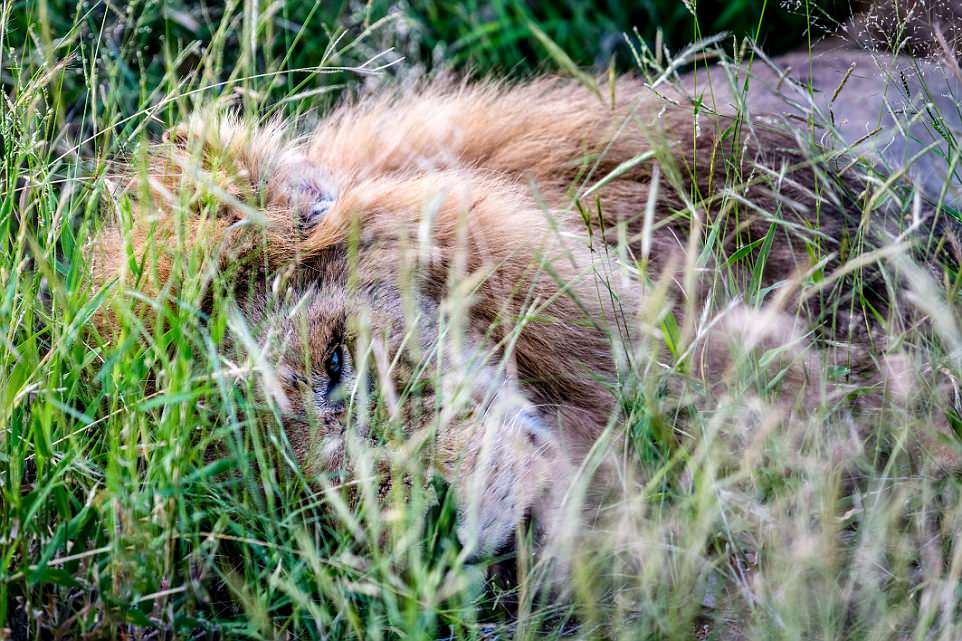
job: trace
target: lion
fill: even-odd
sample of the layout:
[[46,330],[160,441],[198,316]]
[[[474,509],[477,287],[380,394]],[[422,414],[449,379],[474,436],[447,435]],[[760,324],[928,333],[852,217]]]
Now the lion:
[[[486,555],[508,546],[518,525],[529,517],[545,540],[559,532],[570,484],[617,412],[616,386],[627,354],[644,342],[638,319],[657,329],[678,309],[700,310],[712,271],[725,270],[737,282],[765,287],[786,283],[776,312],[789,321],[820,318],[822,299],[795,295],[815,270],[831,273],[866,233],[860,225],[861,173],[841,163],[833,185],[821,179],[809,148],[786,128],[705,107],[681,89],[651,87],[635,76],[609,84],[543,76],[523,82],[434,82],[342,104],[305,138],[292,138],[280,120],[260,125],[228,114],[200,113],[154,148],[146,175],[132,175],[125,193],[134,201],[131,228],[109,223],[88,245],[92,279],[97,287],[118,282],[162,299],[176,297],[184,271],[184,249],[200,253],[203,271],[234,273],[238,309],[253,331],[246,339],[232,339],[232,349],[260,346],[264,392],[282,412],[287,438],[299,463],[312,474],[347,466],[346,440],[368,428],[351,426],[351,409],[375,387],[409,438],[422,440],[427,458],[451,484],[459,500],[459,536],[473,555]],[[696,369],[707,381],[727,364],[725,340],[683,334]],[[751,346],[801,335],[785,329],[779,339],[753,326],[756,312],[745,305],[721,331]],[[766,243],[771,248],[762,266],[704,258],[704,229],[716,228],[718,256],[731,256]],[[804,349],[792,365],[800,387],[819,361]],[[95,320],[104,335],[115,330],[117,314],[104,311]],[[884,292],[869,280],[864,295],[878,295],[878,309],[885,309]],[[432,362],[443,376],[421,381],[424,362]],[[276,293],[282,279],[288,293]]]

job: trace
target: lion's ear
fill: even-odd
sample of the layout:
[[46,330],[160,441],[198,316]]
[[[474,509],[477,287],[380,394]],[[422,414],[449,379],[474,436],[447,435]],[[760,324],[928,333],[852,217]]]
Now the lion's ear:
[[164,133],[162,143],[150,149],[147,186],[154,190],[158,186],[176,198],[198,193],[223,202],[238,201],[253,207],[270,195],[263,192],[264,187],[271,184],[276,167],[291,146],[279,121],[260,126],[254,120],[242,118],[234,113],[204,109],[196,112],[188,119]]
[[156,219],[157,209],[172,211],[185,208],[197,225],[215,223],[217,232],[198,232],[197,243],[213,242],[223,255],[241,259],[252,251],[267,252],[274,263],[283,264],[296,259],[306,251],[317,251],[333,243],[317,234],[340,195],[337,184],[328,170],[312,161],[299,141],[289,136],[287,124],[279,119],[265,124],[231,114],[200,112],[185,123],[171,130],[164,143],[155,147],[146,183],[151,197],[143,201]]
[[324,168],[309,160],[299,143],[288,136],[284,123],[278,119],[263,125],[227,112],[200,111],[189,119],[166,133],[157,155],[164,159],[160,173],[167,184],[175,174],[181,189],[184,185],[183,177],[199,186],[214,185],[222,197],[226,194],[254,208],[266,210],[273,221],[305,233],[315,228],[336,201],[336,189],[330,175]]
[[303,235],[313,230],[325,217],[336,201],[337,191],[333,180],[328,172],[322,167],[312,162],[298,149],[284,154],[275,170],[275,175],[272,181],[271,190],[274,196],[284,200],[296,226]]

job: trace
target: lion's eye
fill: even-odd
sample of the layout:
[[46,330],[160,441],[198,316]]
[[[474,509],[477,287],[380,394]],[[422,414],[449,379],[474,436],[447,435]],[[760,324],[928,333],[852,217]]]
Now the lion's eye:
[[342,348],[339,344],[332,351],[327,358],[324,365],[325,371],[332,387],[339,382],[342,372],[343,364],[343,353]]

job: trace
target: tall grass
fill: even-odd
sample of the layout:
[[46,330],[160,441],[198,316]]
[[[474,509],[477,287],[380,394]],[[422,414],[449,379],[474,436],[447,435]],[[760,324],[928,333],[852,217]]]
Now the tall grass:
[[[620,409],[599,449],[617,448],[620,491],[587,526],[572,512],[576,540],[563,586],[520,531],[517,554],[468,564],[457,541],[453,495],[386,421],[379,444],[348,440],[353,475],[308,479],[293,461],[277,416],[264,411],[257,361],[224,346],[251,328],[235,314],[229,279],[202,270],[200,257],[186,248],[176,304],[91,287],[81,249],[107,216],[130,217],[130,203],[114,198],[115,161],[141,166],[143,143],[202,106],[227,103],[263,119],[281,111],[304,130],[342,93],[449,64],[509,72],[597,63],[617,47],[622,65],[653,78],[670,75],[671,57],[654,45],[656,24],[676,54],[692,36],[731,27],[773,38],[797,19],[763,3],[727,3],[727,10],[693,18],[672,2],[590,8],[575,2],[546,6],[516,2],[399,5],[228,2],[225,7],[181,3],[81,4],[5,2],[0,9],[2,189],[0,235],[0,638],[299,638],[940,639],[959,639],[962,511],[959,479],[944,467],[960,448],[950,429],[933,434],[932,425],[962,426],[956,406],[960,370],[956,272],[920,267],[909,253],[881,248],[890,297],[901,314],[882,319],[879,351],[866,357],[897,384],[873,405],[855,401],[872,393],[837,357],[816,370],[807,404],[787,407],[777,388],[785,345],[747,351],[714,387],[695,377],[683,348],[714,324],[732,322],[734,298],[766,311],[777,294],[717,273],[710,315],[666,316],[657,303],[637,322],[643,336],[623,367]],[[829,298],[826,325],[864,308],[853,279],[813,272],[802,285]],[[922,204],[880,177],[855,197],[911,216]],[[90,318],[105,305],[120,319],[118,336],[100,337]],[[812,147],[826,194],[836,188],[833,159]],[[765,244],[725,260],[764,267]],[[602,273],[602,278],[644,279],[643,264],[625,261],[623,273]],[[646,29],[620,45],[620,32],[634,26]],[[383,470],[398,481],[381,497]],[[782,318],[758,313],[755,330]],[[733,52],[712,47],[698,51],[723,59]],[[734,188],[719,208],[739,206]],[[655,303],[664,284],[650,274]],[[366,410],[384,416],[377,395]]]

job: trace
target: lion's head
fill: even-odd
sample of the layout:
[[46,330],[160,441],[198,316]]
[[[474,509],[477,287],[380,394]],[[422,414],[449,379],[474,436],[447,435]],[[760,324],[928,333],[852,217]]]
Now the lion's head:
[[[119,276],[121,281],[155,296],[176,297],[185,253],[200,252],[204,271],[212,277],[230,272],[236,298],[226,352],[249,366],[263,393],[283,417],[285,434],[299,463],[311,474],[350,470],[345,434],[372,439],[371,417],[396,427],[450,481],[462,500],[461,535],[475,553],[489,553],[508,542],[518,524],[533,515],[541,530],[551,529],[571,462],[559,421],[565,419],[587,434],[596,420],[576,402],[608,396],[599,381],[553,363],[560,342],[604,362],[610,358],[602,336],[583,330],[584,311],[561,289],[563,280],[589,263],[581,246],[564,247],[545,213],[523,187],[501,176],[464,167],[418,172],[388,172],[370,175],[313,161],[304,144],[284,138],[277,126],[259,127],[232,117],[206,115],[178,129],[153,151],[146,173],[131,176],[125,193],[132,201],[133,219],[127,237],[112,225],[89,247],[96,281],[106,283]],[[130,251],[141,261],[137,274],[128,273]],[[105,315],[100,326],[109,328],[116,319]]]

